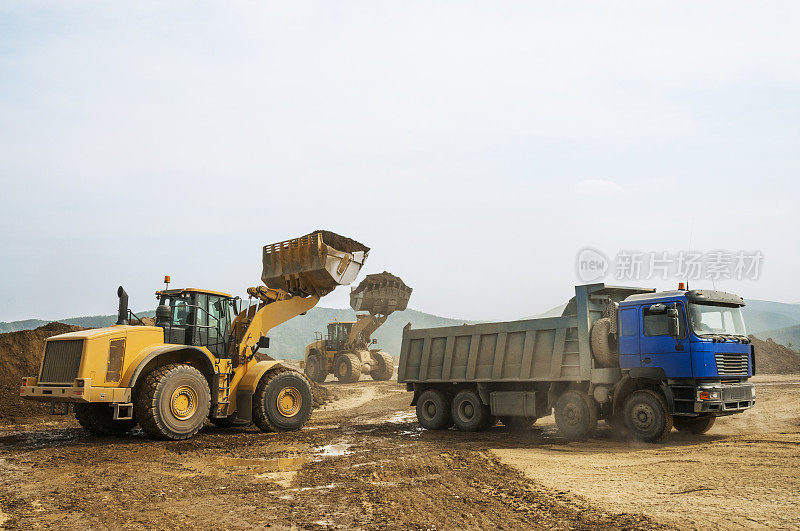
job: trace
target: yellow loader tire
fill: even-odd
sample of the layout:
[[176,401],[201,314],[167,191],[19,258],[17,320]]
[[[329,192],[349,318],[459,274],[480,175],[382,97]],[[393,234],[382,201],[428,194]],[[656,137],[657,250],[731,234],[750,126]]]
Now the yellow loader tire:
[[105,403],[88,403],[86,404],[74,404],[74,409],[75,417],[83,428],[88,431],[95,434],[110,435],[122,435],[132,430],[137,424],[136,420],[113,420],[113,408]]
[[253,397],[253,421],[263,432],[284,431],[295,431],[301,429],[311,416],[313,401],[311,386],[308,381],[300,372],[284,367],[279,367],[266,373],[260,380]]
[[312,381],[318,383],[323,383],[327,377],[327,367],[325,367],[325,363],[321,355],[316,351],[312,351],[307,358],[304,371],[307,378]]
[[386,352],[378,351],[380,352],[372,352],[371,355],[375,362],[374,367],[370,374],[373,379],[377,381],[387,381],[391,379],[394,373],[394,366],[392,357]]
[[141,427],[150,436],[164,439],[175,440],[189,439],[202,428],[209,413],[211,400],[208,382],[201,372],[192,366],[184,364],[171,364],[153,369],[137,387],[134,405],[134,411]]
[[334,363],[334,374],[341,383],[353,383],[359,381],[361,374],[361,361],[359,357],[352,353],[345,353],[338,356]]

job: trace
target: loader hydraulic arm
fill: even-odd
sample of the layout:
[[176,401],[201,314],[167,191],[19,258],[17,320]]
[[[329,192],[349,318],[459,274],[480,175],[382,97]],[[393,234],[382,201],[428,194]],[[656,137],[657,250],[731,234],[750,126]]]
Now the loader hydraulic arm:
[[351,328],[346,343],[347,348],[354,348],[362,344],[369,345],[371,334],[375,332],[386,320],[388,316],[384,315],[367,315],[357,315],[357,322]]

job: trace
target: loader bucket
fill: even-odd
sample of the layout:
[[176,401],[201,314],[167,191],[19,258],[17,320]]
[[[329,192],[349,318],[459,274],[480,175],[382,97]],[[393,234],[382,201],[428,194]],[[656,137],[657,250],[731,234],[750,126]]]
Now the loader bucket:
[[294,295],[303,297],[314,295],[321,297],[330,292],[338,286],[350,284],[356,278],[368,255],[370,249],[359,242],[328,231],[316,231],[302,237],[268,245],[263,248],[263,265],[262,280],[269,288],[282,289]]
[[350,295],[351,307],[356,311],[364,311],[374,315],[388,315],[395,311],[401,311],[406,309],[412,290],[398,277],[384,271],[383,273],[368,275],[356,288],[352,289]]

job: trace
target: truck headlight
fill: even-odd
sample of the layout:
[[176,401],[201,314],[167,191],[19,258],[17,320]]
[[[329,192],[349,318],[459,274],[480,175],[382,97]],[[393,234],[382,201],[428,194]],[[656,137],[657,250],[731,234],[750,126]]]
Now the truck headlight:
[[719,390],[708,389],[710,390],[702,390],[698,391],[697,399],[700,401],[719,400],[721,395]]
[[752,387],[751,390],[751,398],[753,398],[753,400],[756,396],[756,391],[755,387]]

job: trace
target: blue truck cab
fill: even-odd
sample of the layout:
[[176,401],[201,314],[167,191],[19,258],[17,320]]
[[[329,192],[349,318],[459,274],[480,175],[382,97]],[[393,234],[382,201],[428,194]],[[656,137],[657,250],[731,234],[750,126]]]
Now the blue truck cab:
[[646,376],[660,382],[670,413],[678,420],[690,421],[694,418],[707,420],[696,424],[711,424],[714,417],[739,413],[755,405],[755,387],[747,381],[755,372],[755,352],[747,336],[741,309],[746,304],[740,296],[719,291],[679,289],[675,291],[633,294],[619,303],[617,333],[620,369],[634,376]]

